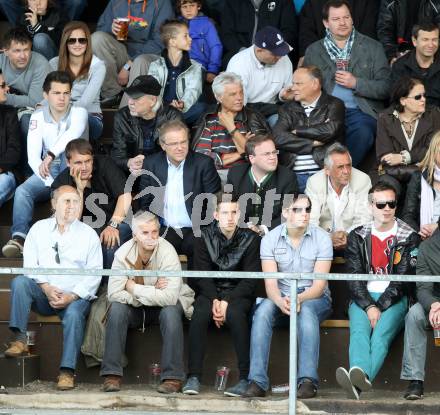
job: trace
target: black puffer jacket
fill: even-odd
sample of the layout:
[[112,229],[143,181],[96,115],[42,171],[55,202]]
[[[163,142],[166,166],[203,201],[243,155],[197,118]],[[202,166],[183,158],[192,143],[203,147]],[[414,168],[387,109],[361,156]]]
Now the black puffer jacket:
[[21,135],[16,108],[8,105],[1,105],[0,106],[0,169],[4,172],[12,171],[14,174],[18,173],[17,166],[20,159],[21,145]]
[[[420,241],[419,235],[408,225],[399,219],[396,219],[398,224],[397,233],[394,239],[388,255],[390,273],[402,275],[416,273],[417,248]],[[348,286],[351,300],[364,310],[373,304],[378,307],[380,311],[384,311],[397,302],[405,295],[412,295],[413,289],[413,284],[399,281],[390,282],[390,284],[382,294],[377,301],[372,298],[367,288],[367,281],[353,281],[348,281]],[[371,243],[372,222],[356,228],[349,233],[346,251],[346,265],[348,273],[357,274],[367,274],[371,273],[371,256],[372,252]]]
[[[257,272],[261,271],[261,267],[259,257],[260,237],[254,232],[247,229],[237,228],[231,239],[227,239],[221,231],[216,220],[211,223],[211,224],[201,228],[201,238],[195,238],[194,251],[198,254],[194,256],[193,269],[200,271],[253,271]],[[230,301],[234,299],[247,298],[253,297],[256,284],[256,280],[250,279],[226,278],[194,278],[193,281],[197,294],[201,294],[212,300],[216,299]]]
[[[111,154],[117,165],[127,173],[129,172],[127,165],[128,159],[137,156],[143,152],[143,132],[140,123],[140,118],[131,115],[128,106],[126,106],[117,111],[114,119],[113,140]],[[178,119],[183,121],[181,112],[170,106],[164,104],[157,112],[153,136],[156,146],[153,152],[160,151],[161,149],[158,142],[160,126],[167,121]]]
[[[270,132],[270,129],[267,123],[265,118],[260,113],[250,109],[245,105],[242,110],[236,115],[235,120],[243,122],[243,124],[247,126],[249,132],[251,132],[254,134],[265,134]],[[203,131],[206,126],[206,120],[209,115],[215,114],[220,111],[220,105],[213,105],[202,115],[195,126],[191,146],[194,151],[199,141]]]
[[[281,150],[280,159],[280,163],[290,168],[294,165],[296,155],[305,155],[312,154],[315,162],[321,167],[323,166],[323,160],[327,147],[337,141],[344,142],[344,128],[345,108],[343,102],[339,99],[329,95],[323,91],[315,107],[308,118],[301,103],[294,101],[284,104],[279,111],[279,117],[277,122],[273,129],[277,149]],[[322,146],[313,147],[313,140],[323,142]],[[292,130],[296,130],[296,134],[292,134]]]
[[62,10],[57,7],[49,6],[45,15],[43,16],[38,16],[38,23],[34,27],[30,26],[28,21],[24,19],[26,18],[25,14],[22,15],[19,21],[19,26],[24,28],[29,34],[33,38],[36,34],[43,33],[48,34],[58,48],[60,44],[61,36],[65,25],[68,21]]
[[[411,36],[410,36],[412,28],[408,28],[407,15],[407,0],[382,0],[378,17],[377,28],[377,32],[378,38],[383,45],[388,59],[390,60],[397,55],[400,49],[408,49],[412,48]],[[440,0],[419,0],[418,16],[413,18],[414,23],[431,22],[440,25]]]

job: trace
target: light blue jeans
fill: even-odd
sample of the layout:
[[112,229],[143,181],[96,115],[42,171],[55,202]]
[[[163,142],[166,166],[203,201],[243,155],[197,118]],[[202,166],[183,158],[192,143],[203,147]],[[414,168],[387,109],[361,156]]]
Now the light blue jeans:
[[32,50],[44,56],[48,60],[49,60],[58,55],[58,47],[47,33],[38,33],[33,37]]
[[[388,353],[391,342],[404,326],[405,316],[408,310],[408,302],[407,297],[403,297],[400,301],[390,307],[381,313],[381,316],[373,331],[366,312],[353,302],[349,307],[350,337],[349,355],[350,367],[356,366],[361,368],[368,376],[371,382],[373,381],[381,368]],[[375,301],[380,297],[381,293],[370,293]]]
[[[41,202],[49,200],[51,191],[39,177],[34,174],[17,188],[14,196],[13,213],[13,224],[11,228],[12,237],[19,236],[25,239],[29,230],[33,216],[35,202]],[[66,162],[64,153],[51,163],[50,171],[53,178],[56,178],[60,172],[66,168]]]
[[[307,300],[302,303],[297,322],[298,350],[298,384],[302,383],[305,378],[311,379],[315,385],[318,385],[319,376],[317,371],[319,360],[320,332],[320,323],[328,317],[331,313],[331,301],[325,294],[317,299]],[[267,373],[270,353],[270,349],[273,327],[288,326],[290,317],[282,313],[272,300],[266,298],[260,303],[255,312],[253,319],[251,334],[250,363],[249,381],[253,381],[261,388],[266,391],[269,389],[269,379]]]
[[26,333],[30,309],[44,315],[58,315],[62,321],[63,333],[63,352],[60,367],[63,368],[75,369],[83,339],[86,321],[90,308],[90,302],[83,299],[79,299],[71,303],[64,309],[58,310],[51,307],[46,296],[38,284],[33,280],[25,276],[18,276],[11,282],[11,304],[9,328],[13,331],[18,331]]
[[16,181],[14,176],[11,172],[7,172],[5,173],[0,173],[0,207],[8,200],[11,198],[16,187]]

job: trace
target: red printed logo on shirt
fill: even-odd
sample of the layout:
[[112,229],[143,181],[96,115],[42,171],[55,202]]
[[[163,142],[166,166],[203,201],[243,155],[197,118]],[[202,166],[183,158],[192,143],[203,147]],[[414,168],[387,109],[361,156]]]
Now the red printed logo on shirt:
[[37,120],[31,120],[29,125],[29,129],[32,130],[36,129],[37,127]]

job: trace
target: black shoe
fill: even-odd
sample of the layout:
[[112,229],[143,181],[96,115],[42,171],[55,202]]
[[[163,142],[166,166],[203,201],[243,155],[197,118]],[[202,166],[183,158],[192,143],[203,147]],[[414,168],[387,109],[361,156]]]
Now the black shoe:
[[245,398],[265,397],[266,395],[266,391],[265,391],[254,382],[252,380],[247,387],[246,391],[245,392],[242,396]]
[[123,95],[123,91],[122,91],[117,94],[113,96],[101,99],[100,104],[101,108],[118,108]]
[[317,389],[316,387],[310,379],[305,379],[304,382],[299,385],[298,384],[297,397],[299,399],[309,399],[315,397],[317,393]]
[[413,380],[412,379],[409,384],[407,389],[403,397],[407,400],[418,400],[423,398],[424,394],[423,381]]

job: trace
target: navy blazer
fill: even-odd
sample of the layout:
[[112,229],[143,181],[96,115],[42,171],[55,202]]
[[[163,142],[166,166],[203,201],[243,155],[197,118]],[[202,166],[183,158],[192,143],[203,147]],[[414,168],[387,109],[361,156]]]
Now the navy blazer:
[[[192,220],[193,203],[197,196],[204,193],[215,193],[219,191],[221,187],[221,182],[213,160],[209,157],[202,154],[189,151],[183,169],[183,185],[184,195],[187,196],[185,203],[188,214]],[[163,218],[165,190],[167,182],[168,168],[168,163],[165,151],[162,151],[157,153],[150,155],[144,159],[143,168],[149,173],[144,173],[140,179],[140,192],[137,198],[140,198],[140,205],[142,210],[150,211]],[[206,210],[206,203],[203,204],[201,217],[203,217]]]

